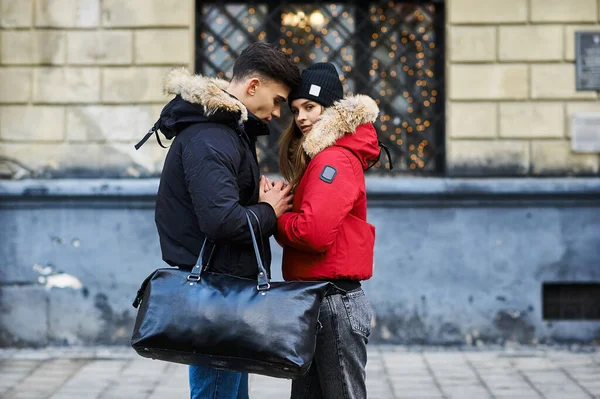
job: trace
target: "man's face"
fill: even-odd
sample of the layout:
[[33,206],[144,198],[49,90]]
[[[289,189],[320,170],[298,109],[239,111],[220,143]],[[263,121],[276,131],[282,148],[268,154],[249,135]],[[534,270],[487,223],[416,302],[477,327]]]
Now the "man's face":
[[290,88],[280,82],[257,78],[253,78],[249,82],[247,91],[249,95],[245,104],[248,110],[267,123],[273,118],[280,118],[280,113],[281,105],[284,104],[290,92]]

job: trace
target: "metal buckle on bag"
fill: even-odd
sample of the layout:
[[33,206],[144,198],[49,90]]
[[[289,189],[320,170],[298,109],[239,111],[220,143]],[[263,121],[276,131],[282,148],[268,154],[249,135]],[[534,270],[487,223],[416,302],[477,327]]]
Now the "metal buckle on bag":
[[271,286],[270,283],[266,283],[266,285],[264,284],[262,285],[258,284],[257,287],[258,291],[264,291],[269,290]]
[[198,264],[192,268],[191,274],[187,276],[187,281],[189,281],[192,283],[196,283],[200,281],[201,279],[200,272],[201,274],[201,266]]

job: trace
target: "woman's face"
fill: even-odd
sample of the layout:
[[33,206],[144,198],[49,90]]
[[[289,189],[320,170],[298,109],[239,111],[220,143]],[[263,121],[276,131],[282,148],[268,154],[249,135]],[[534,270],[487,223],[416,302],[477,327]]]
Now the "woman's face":
[[299,98],[301,99],[295,99],[291,104],[291,109],[294,116],[295,124],[304,136],[306,134],[312,129],[313,124],[319,120],[323,110],[323,106],[316,102],[306,99]]

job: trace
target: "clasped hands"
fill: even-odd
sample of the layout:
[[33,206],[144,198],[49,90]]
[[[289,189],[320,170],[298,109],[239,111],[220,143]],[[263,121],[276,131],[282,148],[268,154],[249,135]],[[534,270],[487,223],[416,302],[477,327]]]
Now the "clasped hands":
[[259,187],[259,202],[265,202],[272,206],[278,219],[283,213],[290,211],[292,209],[293,197],[290,185],[286,184],[283,180],[277,180],[271,183],[268,178],[263,175],[260,180]]

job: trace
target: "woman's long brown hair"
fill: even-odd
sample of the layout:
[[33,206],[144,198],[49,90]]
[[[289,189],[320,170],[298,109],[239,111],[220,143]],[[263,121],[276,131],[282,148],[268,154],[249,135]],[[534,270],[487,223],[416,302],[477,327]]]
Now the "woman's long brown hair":
[[304,152],[303,145],[304,137],[302,133],[297,127],[293,119],[290,124],[282,134],[279,142],[280,146],[279,153],[279,162],[280,170],[283,176],[294,189],[297,186],[307,167],[309,159],[308,155]]

